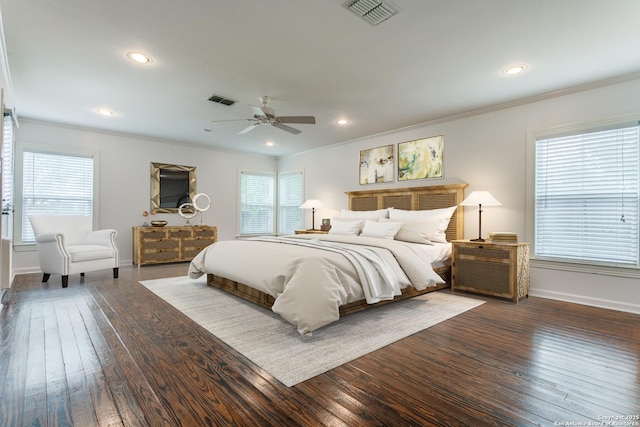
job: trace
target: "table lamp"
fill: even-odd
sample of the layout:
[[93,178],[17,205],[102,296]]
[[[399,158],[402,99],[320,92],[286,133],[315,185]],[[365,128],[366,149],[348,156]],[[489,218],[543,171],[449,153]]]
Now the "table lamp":
[[322,203],[318,200],[314,199],[309,199],[304,202],[299,208],[304,209],[311,209],[312,211],[312,228],[309,230],[316,230],[315,227],[315,210],[321,207]]
[[460,203],[460,206],[478,206],[479,220],[479,238],[470,240],[473,241],[483,242],[485,241],[482,237],[481,232],[481,228],[482,206],[501,206],[501,203],[494,198],[488,191],[474,191]]

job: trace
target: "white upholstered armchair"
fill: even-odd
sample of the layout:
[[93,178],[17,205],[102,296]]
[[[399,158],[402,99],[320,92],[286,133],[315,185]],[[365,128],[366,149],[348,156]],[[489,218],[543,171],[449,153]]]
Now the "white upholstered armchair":
[[115,242],[116,230],[110,229],[93,231],[92,218],[88,216],[68,215],[31,215],[30,220],[35,236],[40,266],[43,276],[42,282],[47,282],[51,274],[60,274],[62,278],[62,288],[67,287],[69,274],[81,273],[112,268],[114,278],[118,278],[119,254]]

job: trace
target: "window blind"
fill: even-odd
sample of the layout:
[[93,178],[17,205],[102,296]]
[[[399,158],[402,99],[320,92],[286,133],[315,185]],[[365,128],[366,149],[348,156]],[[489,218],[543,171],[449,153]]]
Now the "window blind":
[[282,173],[278,175],[278,234],[293,234],[296,229],[301,229],[303,222],[303,211],[298,207],[304,202],[303,195],[303,172],[293,172],[291,173]]
[[639,267],[639,233],[638,222],[640,145],[638,125],[621,128],[536,140],[535,147],[535,256],[563,261],[633,267]]
[[22,210],[22,243],[30,243],[35,241],[32,229],[29,220],[29,215],[40,214],[75,215],[93,215],[94,175],[93,157],[73,156],[30,151],[25,151],[23,155]]
[[240,235],[257,234],[274,234],[275,223],[274,218],[275,192],[275,174],[269,173],[240,172]]

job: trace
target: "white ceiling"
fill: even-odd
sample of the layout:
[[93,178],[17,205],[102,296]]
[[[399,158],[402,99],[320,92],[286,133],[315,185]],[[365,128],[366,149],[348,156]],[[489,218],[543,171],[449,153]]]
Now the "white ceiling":
[[[22,117],[190,143],[277,156],[299,152],[523,99],[610,79],[640,77],[640,0],[392,0],[401,12],[377,26],[370,25],[342,7],[345,0],[108,0],[0,0],[10,79],[9,102]],[[292,125],[303,132],[295,136],[270,126],[261,126],[244,135],[235,135],[250,123],[241,121],[215,123],[211,120],[244,119],[251,116],[249,105],[259,105],[258,96],[269,95],[277,115],[315,115],[316,125]],[[129,61],[125,55],[138,49],[153,57],[153,64],[143,66]],[[529,66],[520,76],[501,76],[503,68],[519,62]],[[214,93],[239,101],[231,107],[214,104],[206,99]],[[112,117],[100,117],[95,110],[105,107],[117,113]],[[352,122],[339,128],[334,121],[345,116]],[[274,141],[275,147],[265,147],[265,141]]]

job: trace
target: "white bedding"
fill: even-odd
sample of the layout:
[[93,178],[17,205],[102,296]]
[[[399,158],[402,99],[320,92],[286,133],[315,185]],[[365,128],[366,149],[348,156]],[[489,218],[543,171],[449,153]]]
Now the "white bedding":
[[189,266],[189,277],[194,278],[210,273],[250,286],[274,297],[275,301],[272,310],[297,327],[300,334],[306,334],[339,319],[339,306],[355,301],[365,299],[370,303],[393,298],[401,289],[411,285],[420,290],[444,282],[433,270],[431,264],[449,258],[451,250],[449,243],[428,245],[367,237],[301,234],[282,238],[258,238],[242,240],[220,241],[208,247],[195,257]]

